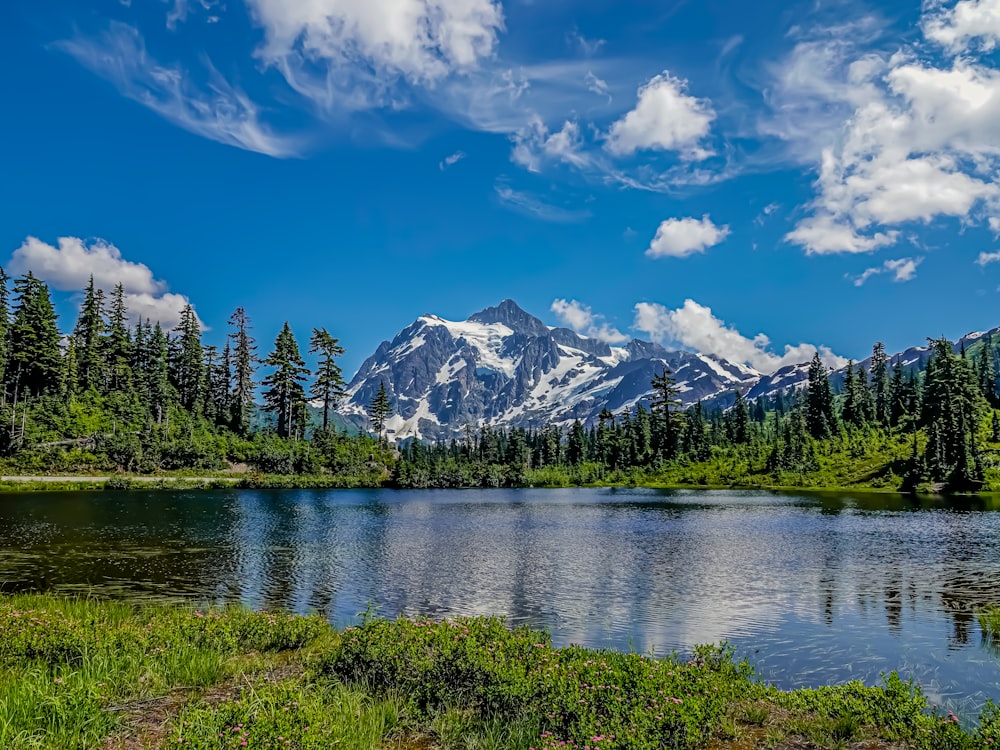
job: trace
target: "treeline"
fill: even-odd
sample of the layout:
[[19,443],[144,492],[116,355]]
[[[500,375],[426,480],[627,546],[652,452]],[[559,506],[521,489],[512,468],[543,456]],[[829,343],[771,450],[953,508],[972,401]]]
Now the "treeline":
[[[369,484],[380,482],[393,458],[377,439],[334,432],[329,421],[346,389],[337,359],[345,351],[325,328],[313,328],[308,345],[317,362],[314,371],[307,367],[291,328],[285,323],[268,355],[260,358],[250,318],[241,306],[231,316],[222,348],[203,343],[200,322],[189,304],[181,311],[179,324],[170,331],[146,319],[131,325],[126,295],[120,283],[108,296],[92,280],[83,291],[79,314],[72,330],[62,334],[48,287],[31,273],[12,281],[0,270],[0,452],[9,468],[33,472],[116,470],[150,473],[163,470],[218,470],[242,466],[265,473],[303,474],[333,473]],[[256,402],[259,387],[269,422],[261,425]],[[322,406],[315,420],[308,407],[309,399]]]
[[648,408],[640,405],[616,415],[605,410],[588,430],[578,420],[566,432],[558,428],[497,430],[487,428],[444,444],[429,446],[414,441],[404,449],[393,479],[402,487],[517,486],[529,484],[645,483],[844,486],[849,484],[913,490],[923,488],[957,492],[977,491],[983,487],[1000,443],[997,380],[997,352],[988,338],[975,357],[955,353],[947,339],[930,340],[930,355],[924,371],[890,362],[881,343],[874,345],[870,371],[850,362],[842,386],[836,394],[827,369],[816,355],[810,365],[806,387],[747,402],[738,391],[732,408],[706,410],[701,403],[682,411],[673,375],[665,369],[651,381],[654,395]]

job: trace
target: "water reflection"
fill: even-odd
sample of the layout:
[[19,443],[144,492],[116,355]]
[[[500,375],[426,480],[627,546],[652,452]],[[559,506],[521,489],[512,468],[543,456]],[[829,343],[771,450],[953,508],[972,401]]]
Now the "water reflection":
[[896,496],[827,494],[814,496],[745,492],[666,492],[622,489],[464,492],[320,491],[80,493],[0,496],[0,590],[74,590],[118,597],[246,602],[252,607],[321,612],[341,626],[370,605],[383,614],[506,614],[512,621],[550,629],[556,642],[663,652],[727,638],[770,679],[786,687],[852,679],[876,682],[881,672],[896,669],[921,681],[934,701],[967,713],[1000,693],[1000,653],[980,633],[975,611],[1000,599],[1000,513],[993,513],[993,501],[921,504]]

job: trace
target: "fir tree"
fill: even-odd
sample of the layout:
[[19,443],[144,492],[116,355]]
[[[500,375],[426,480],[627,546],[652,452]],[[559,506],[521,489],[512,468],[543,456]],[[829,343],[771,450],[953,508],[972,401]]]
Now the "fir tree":
[[76,325],[73,332],[74,344],[77,361],[77,370],[80,390],[84,392],[91,389],[96,390],[103,386],[104,361],[101,343],[105,328],[103,313],[103,291],[95,288],[93,276],[91,276],[85,291]]
[[201,390],[203,386],[203,371],[204,367],[200,333],[200,326],[191,304],[186,304],[182,311],[180,321],[174,330],[178,333],[174,348],[171,375],[172,383],[176,390],[181,406],[189,412],[194,412],[201,405]]
[[871,361],[871,391],[874,409],[874,420],[883,427],[890,424],[892,411],[890,382],[888,368],[888,360],[883,342],[877,342],[874,346]]
[[253,406],[255,386],[254,378],[257,346],[254,338],[250,335],[251,321],[243,307],[238,307],[230,318],[229,323],[232,329],[230,336],[232,343],[232,380],[233,388],[231,401],[232,417],[232,428],[237,434],[244,435],[248,433]]
[[733,442],[737,444],[744,444],[750,441],[750,416],[747,404],[741,393],[737,390],[734,405],[732,409],[733,421]]
[[833,397],[826,369],[817,351],[813,356],[808,373],[808,381],[805,419],[808,431],[814,438],[821,439],[830,437],[836,429],[837,423],[833,408]]
[[654,450],[665,459],[672,459],[676,457],[678,446],[678,432],[672,410],[681,405],[675,379],[670,370],[663,366],[660,373],[653,376],[651,383],[653,394],[651,405],[651,412],[654,418]]
[[103,344],[105,362],[108,370],[110,392],[131,391],[132,383],[131,363],[132,357],[132,342],[129,329],[127,307],[123,285],[119,282],[114,289],[108,311],[107,334]]
[[316,379],[309,394],[323,403],[323,413],[322,428],[325,432],[328,428],[330,411],[338,408],[340,400],[345,395],[346,387],[340,366],[336,363],[336,358],[344,354],[344,349],[339,344],[338,339],[331,336],[325,328],[319,329],[314,328],[312,333],[310,353],[319,355]]
[[993,405],[998,405],[998,401],[996,387],[996,373],[994,367],[991,335],[987,336],[983,343],[978,362],[977,373],[981,392],[986,400]]
[[382,432],[386,421],[393,413],[393,407],[387,393],[384,380],[380,380],[379,388],[369,405],[368,410],[370,420],[374,429],[380,440],[382,440]]
[[15,282],[15,305],[10,334],[11,367],[7,377],[12,392],[37,396],[47,391],[56,391],[60,383],[63,366],[57,317],[51,302],[48,287],[29,272]]
[[275,370],[263,380],[265,410],[275,413],[277,420],[277,433],[279,437],[288,437],[304,433],[303,412],[306,401],[305,391],[302,385],[309,373],[300,354],[297,342],[286,320],[275,341],[274,350],[262,363]]

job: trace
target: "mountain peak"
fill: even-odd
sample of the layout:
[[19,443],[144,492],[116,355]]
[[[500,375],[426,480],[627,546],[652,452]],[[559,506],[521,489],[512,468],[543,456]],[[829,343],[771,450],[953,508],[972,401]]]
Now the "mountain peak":
[[505,299],[498,305],[494,307],[489,307],[469,317],[467,321],[488,324],[499,323],[505,325],[515,332],[531,336],[545,336],[549,330],[545,324],[519,307],[517,303],[510,299]]

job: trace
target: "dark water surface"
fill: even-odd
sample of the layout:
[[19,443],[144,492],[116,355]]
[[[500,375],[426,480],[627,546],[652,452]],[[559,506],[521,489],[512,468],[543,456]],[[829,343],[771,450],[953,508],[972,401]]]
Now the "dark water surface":
[[988,697],[1000,700],[1000,651],[983,640],[974,612],[986,604],[1000,604],[1000,515],[977,501],[921,506],[898,496],[807,496],[744,492],[571,489],[492,491],[245,491],[82,493],[0,495],[0,591],[75,591],[131,599],[232,600],[255,607],[324,612],[337,626],[353,622],[370,601],[379,614],[504,614],[512,621],[550,629],[557,646],[569,643],[663,653],[727,639],[769,679],[784,688],[859,679],[875,684],[883,671],[897,670],[920,681],[931,700],[971,719]]

